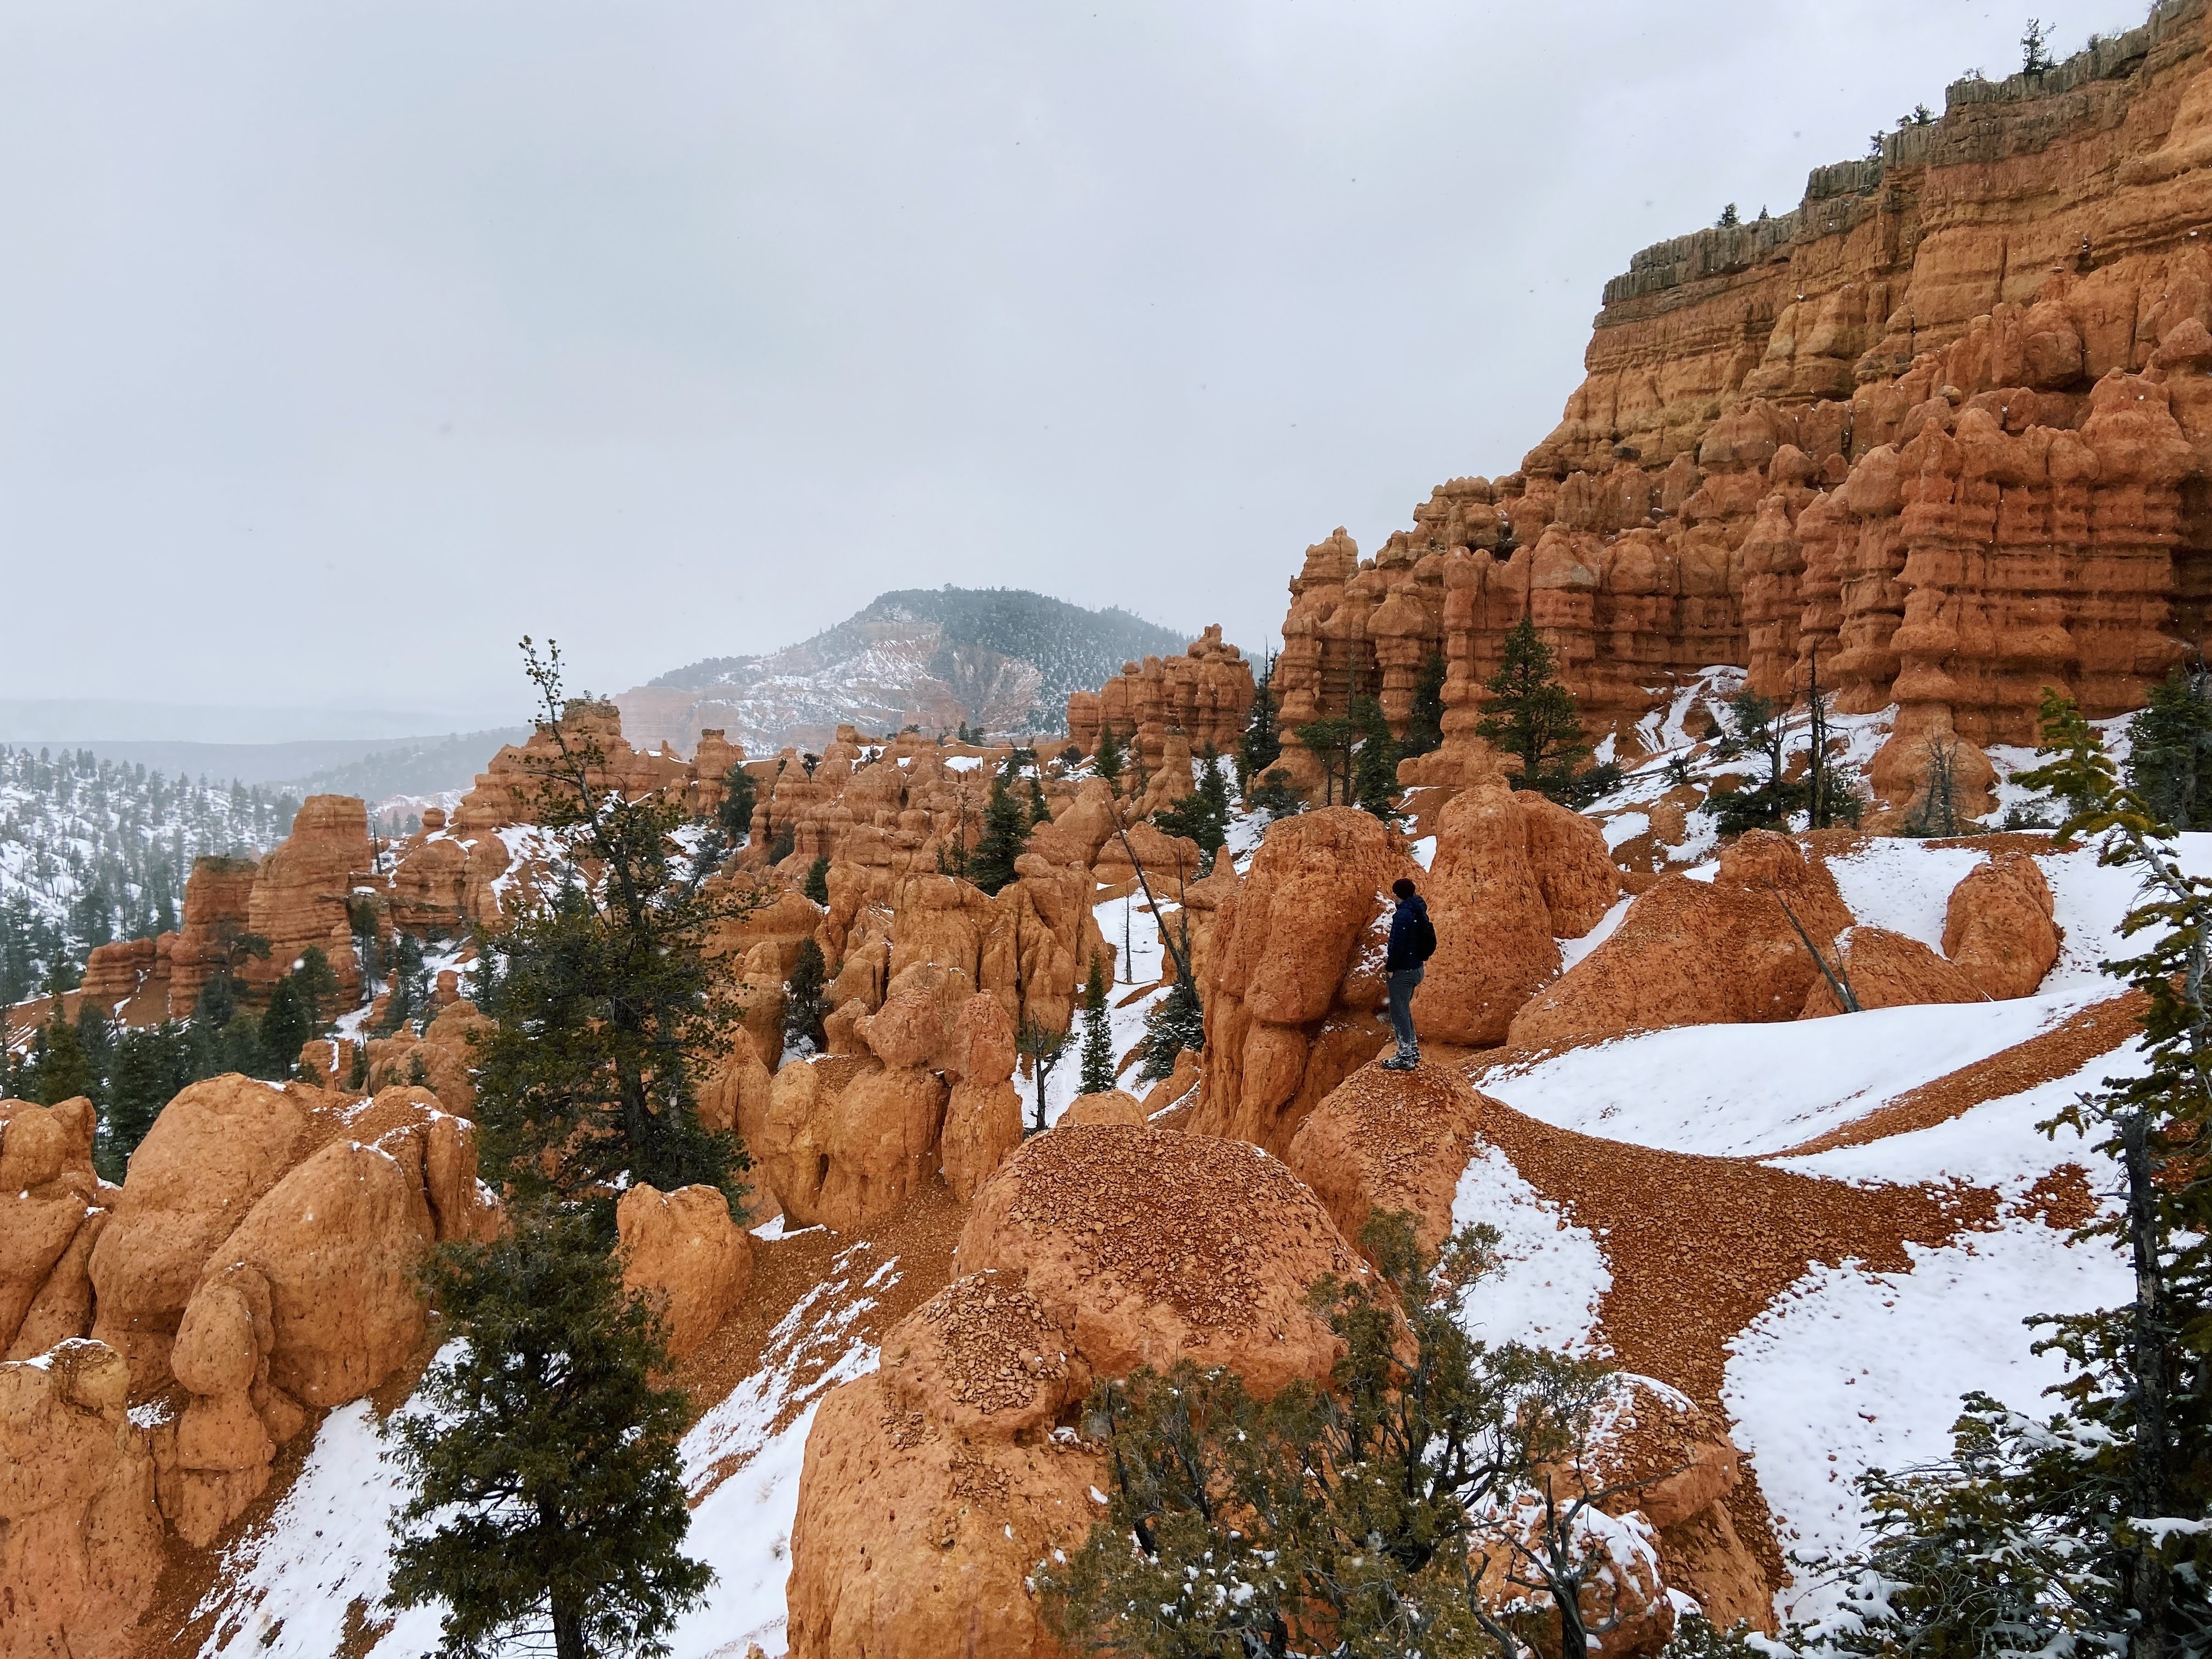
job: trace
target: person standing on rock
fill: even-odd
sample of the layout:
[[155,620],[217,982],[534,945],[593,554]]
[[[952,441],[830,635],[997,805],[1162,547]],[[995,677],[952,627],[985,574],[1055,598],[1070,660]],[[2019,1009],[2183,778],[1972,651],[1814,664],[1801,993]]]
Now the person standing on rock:
[[1389,1017],[1398,1042],[1395,1054],[1382,1062],[1383,1070],[1410,1071],[1417,1068],[1420,1054],[1409,1004],[1424,975],[1424,963],[1435,951],[1437,939],[1425,902],[1412,879],[1401,878],[1392,887],[1396,901],[1389,933],[1385,965]]

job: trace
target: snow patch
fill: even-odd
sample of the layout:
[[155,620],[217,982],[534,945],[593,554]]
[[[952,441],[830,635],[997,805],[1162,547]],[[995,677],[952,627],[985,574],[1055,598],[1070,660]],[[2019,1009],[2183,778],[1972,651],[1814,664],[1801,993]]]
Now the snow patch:
[[1453,1227],[1486,1224],[1499,1231],[1499,1267],[1469,1288],[1462,1297],[1458,1319],[1468,1333],[1493,1345],[1516,1341],[1581,1355],[1602,1352],[1595,1343],[1600,1302],[1613,1283],[1610,1269],[1595,1235],[1568,1220],[1560,1206],[1545,1199],[1520,1175],[1503,1152],[1486,1146],[1472,1160],[1458,1182],[1451,1213]]

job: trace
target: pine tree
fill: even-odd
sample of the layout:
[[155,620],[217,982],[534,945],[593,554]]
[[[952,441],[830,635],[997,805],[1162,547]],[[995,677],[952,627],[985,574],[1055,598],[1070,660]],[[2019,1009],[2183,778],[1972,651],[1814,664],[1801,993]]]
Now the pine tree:
[[[1454,1317],[1464,1296],[1494,1259],[1495,1231],[1466,1230],[1449,1241],[1441,1266],[1421,1256],[1409,1216],[1378,1212],[1360,1237],[1385,1285],[1325,1280],[1315,1292],[1342,1346],[1328,1386],[1295,1382],[1261,1401],[1233,1372],[1182,1363],[1164,1376],[1144,1367],[1095,1388],[1083,1414],[1091,1436],[1103,1443],[1111,1492],[1084,1542],[1039,1565],[1036,1577],[1047,1623],[1071,1650],[1173,1659],[1322,1651],[1346,1656],[1490,1655],[1504,1659],[1590,1652],[1638,1609],[1619,1593],[1618,1563],[1590,1513],[1632,1498],[1636,1486],[1559,1478],[1565,1470],[1585,1471],[1616,1396],[1614,1378],[1596,1364],[1510,1345],[1493,1352],[1468,1335]],[[1325,1649],[1299,1638],[1327,1631]]]
[[1353,722],[1359,734],[1352,780],[1352,802],[1387,823],[1397,822],[1395,805],[1399,793],[1395,769],[1401,756],[1400,747],[1393,738],[1378,699],[1364,696],[1354,704]]
[[817,1054],[826,1051],[827,1041],[823,1024],[830,1010],[825,994],[827,980],[826,964],[818,943],[810,935],[800,941],[787,985],[785,1023],[787,1042],[795,1047],[805,1042]]
[[1034,775],[1028,780],[1029,802],[1029,827],[1033,828],[1051,823],[1052,817],[1048,804],[1042,791],[1040,780]]
[[669,1364],[659,1324],[644,1303],[624,1294],[618,1265],[580,1216],[527,1216],[511,1235],[492,1243],[445,1246],[426,1273],[426,1286],[465,1341],[446,1348],[416,1390],[422,1408],[393,1413],[383,1430],[412,1489],[395,1518],[391,1601],[402,1607],[444,1603],[441,1653],[454,1659],[489,1659],[521,1635],[550,1633],[556,1659],[628,1651],[662,1655],[675,1616],[700,1601],[714,1574],[681,1553],[690,1519],[678,1446],[689,1413],[684,1391],[654,1385]]
[[757,795],[755,780],[741,763],[732,766],[724,778],[724,792],[717,809],[717,819],[730,846],[744,845],[750,834]]
[[1447,661],[1441,650],[1432,651],[1425,659],[1415,688],[1407,732],[1400,745],[1401,757],[1413,757],[1431,752],[1443,746],[1443,721],[1446,710],[1443,694],[1447,677]]
[[1809,785],[1785,781],[1790,732],[1786,716],[1775,702],[1747,688],[1729,700],[1729,728],[1718,748],[1723,757],[1753,757],[1765,768],[1765,775],[1751,787],[1731,787],[1712,790],[1702,809],[1716,817],[1722,834],[1734,836],[1753,829],[1785,829],[1791,815],[1806,805],[1811,795]]
[[1272,690],[1273,658],[1269,657],[1255,685],[1254,700],[1247,727],[1239,742],[1237,758],[1239,793],[1248,797],[1256,780],[1261,780],[1280,757],[1281,744],[1277,722],[1277,706]]
[[1177,1057],[1184,1049],[1202,1053],[1205,1044],[1203,1010],[1196,993],[1179,976],[1146,1016],[1146,1033],[1140,1081],[1158,1081],[1171,1075]]
[[1012,793],[1003,775],[994,779],[984,814],[981,837],[969,855],[967,878],[986,893],[994,896],[1016,878],[1015,862],[1026,849],[1030,823],[1030,810]]
[[27,1082],[23,1083],[28,1099],[50,1106],[81,1096],[89,1096],[98,1083],[75,1027],[64,1018],[62,999],[57,994],[50,1018],[33,1035]]
[[1476,732],[1522,763],[1515,787],[1556,791],[1568,781],[1575,762],[1587,755],[1574,698],[1555,676],[1553,653],[1526,616],[1507,634],[1500,667],[1489,678]]
[[2212,827],[2212,674],[2201,668],[2175,668],[2166,679],[2151,688],[2147,706],[2130,720],[2130,752],[2124,767],[2128,785],[2165,823],[2179,831]]
[[1095,774],[1112,783],[1118,783],[1123,771],[1124,759],[1121,741],[1110,724],[1103,722],[1092,757]]
[[1294,738],[1322,764],[1324,787],[1323,806],[1351,802],[1352,796],[1352,770],[1354,750],[1360,727],[1350,718],[1332,716],[1301,724],[1293,730]]
[[269,1000],[260,1018],[258,1030],[258,1043],[267,1065],[281,1077],[293,1075],[301,1050],[313,1035],[316,1026],[311,999],[306,994],[296,974],[280,979],[271,988]]
[[569,724],[556,647],[542,656],[525,640],[525,663],[538,693],[550,750],[538,775],[537,821],[570,855],[547,898],[487,942],[501,958],[496,998],[485,1012],[496,1024],[477,1042],[477,1120],[491,1169],[525,1196],[547,1190],[570,1198],[588,1194],[606,1221],[613,1193],[635,1180],[667,1190],[692,1183],[720,1187],[739,1209],[745,1152],[729,1133],[708,1130],[697,1117],[696,1082],[726,1051],[740,1020],[728,961],[708,961],[703,949],[717,927],[743,912],[739,902],[702,885],[704,875],[675,856],[673,835],[684,821],[680,800],[656,792],[632,799],[602,787],[607,760],[596,738]]
[[2043,1128],[2074,1127],[2114,1162],[2120,1204],[2096,1212],[2075,1237],[2118,1243],[2132,1267],[2136,1292],[2128,1306],[2030,1322],[2051,1331],[2039,1345],[2069,1361],[2057,1414],[2041,1423],[1983,1395],[1968,1396],[1948,1462],[1897,1477],[1874,1470],[1860,1484],[1872,1512],[1872,1546],[1839,1567],[1858,1585],[1858,1606],[1832,1640],[1843,1651],[1865,1655],[2124,1652],[2140,1659],[2184,1659],[2212,1646],[2212,1538],[2200,1519],[2212,1508],[2212,1168],[2203,1154],[2212,1118],[2212,878],[2186,873],[2158,813],[2118,775],[2073,701],[2046,689],[2042,707],[2045,763],[2014,781],[2057,796],[2068,811],[2053,844],[2096,839],[2101,864],[2135,872],[2143,896],[2121,927],[2142,953],[2104,966],[2145,997],[2143,1070],[2078,1097]]
[[1208,744],[1202,757],[1194,793],[1152,814],[1152,823],[1168,833],[1195,841],[1200,850],[1200,875],[1211,873],[1216,854],[1225,842],[1230,809],[1228,788],[1218,753]]
[[1049,1075],[1064,1056],[1070,1039],[1068,1031],[1052,1030],[1024,1013],[1017,1031],[1017,1054],[1030,1061],[1034,1090],[1035,1118],[1027,1133],[1042,1133],[1046,1127],[1047,1091]]
[[1116,1085],[1107,979],[1102,957],[1093,953],[1085,984],[1083,1006],[1084,1027],[1079,1058],[1079,1095],[1111,1091]]
[[118,1036],[94,1147],[94,1162],[102,1177],[119,1184],[125,1180],[128,1160],[165,1105],[195,1079],[190,1035],[181,1022],[166,1021],[155,1027],[124,1030]]
[[803,896],[817,903],[826,906],[829,902],[828,878],[830,861],[826,855],[818,855],[812,862],[801,883],[800,890]]

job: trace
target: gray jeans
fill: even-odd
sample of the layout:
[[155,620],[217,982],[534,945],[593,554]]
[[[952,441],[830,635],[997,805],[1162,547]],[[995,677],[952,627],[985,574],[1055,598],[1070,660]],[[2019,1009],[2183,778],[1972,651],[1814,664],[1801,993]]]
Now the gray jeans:
[[1399,1054],[1409,1056],[1418,1053],[1418,1041],[1410,1009],[1411,1000],[1424,975],[1424,968],[1418,966],[1388,974],[1388,1002],[1389,1020],[1397,1038]]

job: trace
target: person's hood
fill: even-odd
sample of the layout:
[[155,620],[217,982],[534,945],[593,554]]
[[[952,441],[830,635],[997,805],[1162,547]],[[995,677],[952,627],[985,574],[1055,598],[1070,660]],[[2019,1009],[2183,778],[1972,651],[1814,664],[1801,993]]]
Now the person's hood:
[[1424,897],[1417,894],[1412,897],[1395,901],[1399,908],[1409,908],[1413,914],[1426,918],[1426,904]]

